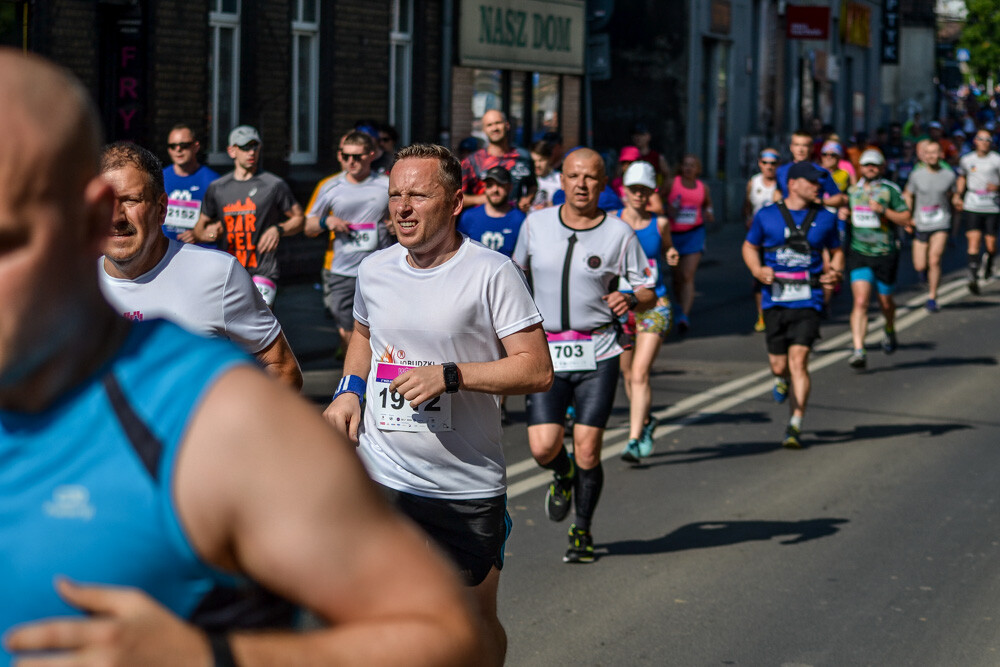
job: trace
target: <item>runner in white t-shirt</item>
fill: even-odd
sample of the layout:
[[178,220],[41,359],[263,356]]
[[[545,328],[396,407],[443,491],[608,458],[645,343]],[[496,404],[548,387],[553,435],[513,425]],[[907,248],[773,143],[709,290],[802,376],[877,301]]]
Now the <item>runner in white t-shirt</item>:
[[[619,375],[619,319],[631,310],[645,311],[655,307],[654,279],[635,233],[628,224],[598,208],[598,198],[606,183],[603,160],[597,152],[582,147],[567,155],[561,177],[567,204],[532,212],[524,222],[512,257],[529,275],[548,338],[557,378],[549,391],[530,395],[527,402],[529,444],[536,461],[555,475],[546,495],[546,512],[551,520],[560,521],[566,517],[575,490],[575,520],[569,531],[569,547],[563,561],[587,563],[594,561],[590,524],[603,486],[601,451],[604,430],[611,411]],[[576,409],[573,437],[575,465],[563,446],[563,417],[572,401]],[[618,277],[624,277],[634,288],[634,294],[616,291]]]
[[[400,244],[370,255],[360,264],[354,310],[355,330],[344,363],[344,376],[324,416],[337,428],[359,443],[359,453],[369,472],[401,510],[420,525],[453,559],[468,584],[473,587],[484,620],[495,640],[496,657],[502,662],[507,640],[496,614],[496,593],[510,521],[506,511],[506,476],[501,439],[499,396],[540,391],[552,385],[552,367],[536,307],[520,270],[506,257],[456,232],[456,216],[462,211],[461,164],[444,147],[418,144],[400,150],[390,175],[389,211]],[[361,400],[368,402],[362,417]]]
[[363,259],[377,250],[391,245],[394,241],[386,225],[388,200],[388,177],[374,171],[371,166],[375,153],[375,143],[367,133],[356,130],[345,135],[341,142],[339,157],[344,166],[343,172],[324,182],[307,212],[305,231],[306,236],[316,236],[327,230],[332,240],[332,256],[329,267],[322,270],[325,305],[336,322],[344,350],[348,346],[353,328],[353,306],[358,267]]
[[[746,227],[748,231],[756,213],[766,206],[774,203],[775,193],[778,186],[776,175],[777,168],[780,161],[780,155],[775,148],[768,147],[761,150],[758,159],[758,165],[760,172],[751,177],[746,186],[743,213]],[[754,331],[759,333],[765,331],[761,294],[762,284],[753,278],[752,285],[757,314],[757,318],[754,325]]]
[[960,157],[958,175],[953,203],[956,209],[963,211],[968,247],[968,286],[971,293],[979,294],[978,275],[982,257],[982,244],[985,236],[985,248],[984,279],[990,279],[993,271],[993,259],[997,249],[997,238],[1000,215],[1000,154],[991,150],[992,137],[988,129],[982,129],[977,132],[974,139],[975,151]]
[[[246,271],[231,255],[167,239],[161,230],[168,206],[163,184],[162,166],[152,153],[130,142],[120,142],[103,149],[100,166],[101,174],[114,187],[119,203],[113,213],[111,231],[99,273],[102,291],[110,303],[127,318],[137,320],[163,317],[197,333],[231,339],[252,354],[274,376],[296,389],[302,387],[302,375],[297,361],[279,325]],[[142,196],[150,187],[157,205],[147,205]]]

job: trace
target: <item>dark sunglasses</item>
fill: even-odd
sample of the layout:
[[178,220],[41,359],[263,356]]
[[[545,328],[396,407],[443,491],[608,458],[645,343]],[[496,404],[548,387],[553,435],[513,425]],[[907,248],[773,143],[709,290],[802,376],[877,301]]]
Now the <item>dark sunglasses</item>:
[[837,153],[822,153],[822,156],[827,157],[838,157],[839,159],[840,155]]
[[168,143],[167,146],[169,150],[188,150],[193,146],[195,142],[179,142],[177,143]]
[[760,160],[760,164],[765,165],[777,165],[777,161],[771,160]]
[[341,158],[347,161],[361,161],[365,154],[363,153],[348,153],[341,151],[340,154]]
[[248,152],[256,150],[260,148],[260,143],[255,141],[251,141],[241,146],[237,146],[241,151]]

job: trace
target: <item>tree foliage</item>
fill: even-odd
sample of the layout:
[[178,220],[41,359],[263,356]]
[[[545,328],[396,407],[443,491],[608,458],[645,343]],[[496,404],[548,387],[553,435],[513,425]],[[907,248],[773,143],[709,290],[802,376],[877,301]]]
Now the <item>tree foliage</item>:
[[959,46],[968,49],[970,54],[969,69],[978,82],[985,83],[988,77],[992,77],[994,81],[1000,81],[1000,14],[996,0],[966,0],[968,11],[966,23],[959,40]]

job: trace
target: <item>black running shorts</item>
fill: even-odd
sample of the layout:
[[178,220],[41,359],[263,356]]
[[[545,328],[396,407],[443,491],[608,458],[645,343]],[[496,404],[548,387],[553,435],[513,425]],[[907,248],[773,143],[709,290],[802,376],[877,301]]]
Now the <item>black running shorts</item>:
[[618,356],[598,362],[595,371],[556,372],[552,387],[548,392],[529,394],[526,398],[527,422],[529,426],[548,423],[563,424],[568,406],[572,404],[576,410],[575,423],[605,429],[614,404],[620,368]]
[[979,213],[971,211],[963,211],[963,219],[966,229],[970,231],[977,230],[989,236],[997,236],[998,230],[998,220],[1000,220],[1000,214],[994,213]]
[[764,320],[766,327],[766,344],[768,352],[775,355],[786,355],[790,345],[803,345],[810,348],[815,341],[820,338],[820,312],[812,308],[793,308],[771,307],[763,311]]
[[456,566],[466,585],[475,586],[482,582],[494,566],[499,570],[503,568],[505,543],[511,531],[512,523],[507,511],[507,500],[505,495],[482,499],[454,500],[423,497],[381,486],[386,497],[396,508],[422,528],[451,559]]

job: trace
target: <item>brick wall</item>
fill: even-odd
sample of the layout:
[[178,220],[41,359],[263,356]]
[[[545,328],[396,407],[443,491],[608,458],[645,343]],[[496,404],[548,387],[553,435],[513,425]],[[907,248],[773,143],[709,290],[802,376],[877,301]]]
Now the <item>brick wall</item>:
[[334,15],[334,46],[336,57],[334,71],[321,73],[321,82],[332,82],[334,93],[333,105],[319,110],[332,125],[337,136],[353,127],[355,121],[367,117],[381,122],[388,118],[389,43],[390,9],[388,0],[377,2],[370,0],[341,0],[330,10]]
[[288,0],[243,0],[242,13],[240,123],[254,125],[261,134],[264,146],[263,155],[264,168],[282,176],[287,175],[290,146],[289,124],[291,81],[291,8]]
[[52,59],[75,73],[95,98],[99,95],[98,87],[99,81],[97,3],[66,0],[58,0],[43,8],[46,3],[35,3],[32,19],[41,32],[39,42],[33,46],[39,53]]
[[411,120],[412,138],[413,142],[439,142],[441,126],[439,115],[440,111],[441,79],[441,58],[442,20],[440,0],[417,0],[414,4],[414,31],[412,115]]
[[211,38],[207,19],[209,8],[208,0],[157,0],[150,13],[151,30],[152,135],[155,152],[168,163],[165,147],[166,139],[171,127],[182,122],[190,125],[205,146],[208,132],[210,83],[208,75],[208,67]]
[[562,98],[561,102],[563,146],[567,148],[583,143],[584,139],[581,128],[582,108],[581,92],[582,88],[580,76],[563,75],[562,80]]
[[452,92],[451,109],[452,119],[451,138],[452,144],[449,148],[455,150],[460,142],[465,138],[471,135],[472,130],[473,116],[471,104],[474,80],[472,68],[458,67],[452,67]]

